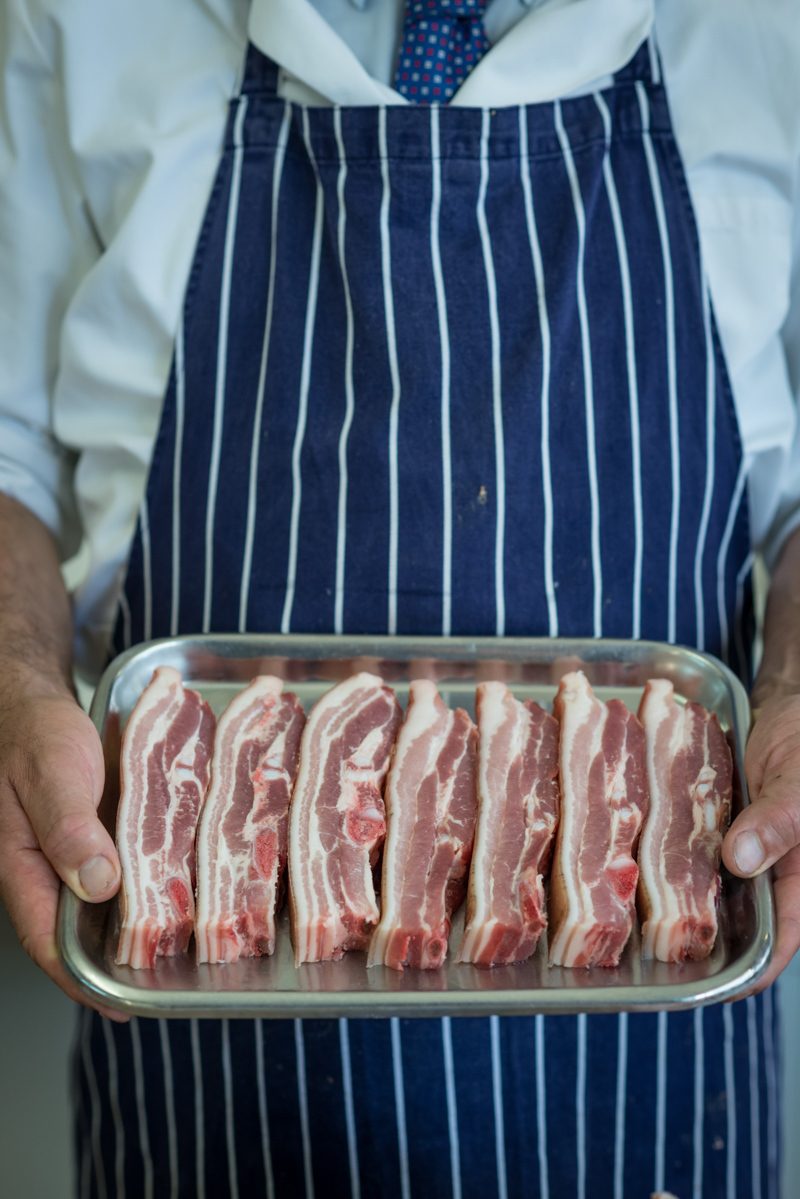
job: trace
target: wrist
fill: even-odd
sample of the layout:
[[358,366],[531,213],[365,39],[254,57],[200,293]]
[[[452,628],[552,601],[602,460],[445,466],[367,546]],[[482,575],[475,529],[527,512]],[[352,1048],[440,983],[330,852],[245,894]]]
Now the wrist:
[[12,652],[0,652],[0,709],[23,702],[40,699],[74,698],[74,690],[69,671],[56,659],[31,661]]

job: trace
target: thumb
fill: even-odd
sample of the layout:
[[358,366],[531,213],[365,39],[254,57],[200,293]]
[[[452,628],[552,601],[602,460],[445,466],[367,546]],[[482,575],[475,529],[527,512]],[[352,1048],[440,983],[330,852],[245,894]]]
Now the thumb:
[[12,778],[19,800],[29,820],[42,852],[58,875],[80,899],[102,902],[118,890],[120,872],[119,861],[113,840],[98,817],[97,810],[103,790],[104,768],[101,742],[93,724],[73,700],[60,700],[38,708],[34,729],[28,731],[25,750]]
[[731,825],[723,844],[723,861],[733,873],[745,877],[757,875],[795,848],[800,842],[800,776],[791,772],[764,779],[757,799],[746,808]]

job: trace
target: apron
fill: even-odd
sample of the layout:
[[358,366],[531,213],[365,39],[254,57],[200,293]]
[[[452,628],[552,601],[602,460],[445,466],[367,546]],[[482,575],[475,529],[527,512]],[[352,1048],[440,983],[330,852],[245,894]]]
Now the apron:
[[[521,108],[305,108],[277,98],[277,67],[251,46],[189,279],[165,405],[122,597],[115,648],[174,633],[251,631],[644,637],[699,646],[729,661],[747,678],[752,630],[746,474],[730,389],[702,270],[697,232],[653,47],[647,43],[602,93]],[[81,1196],[453,1199],[644,1199],[662,1186],[680,1196],[770,1199],[778,1194],[776,1002],[769,993],[731,1006],[637,1016],[266,1021],[167,1021],[136,1019],[121,1027],[84,1012],[76,1057],[77,1134]]]

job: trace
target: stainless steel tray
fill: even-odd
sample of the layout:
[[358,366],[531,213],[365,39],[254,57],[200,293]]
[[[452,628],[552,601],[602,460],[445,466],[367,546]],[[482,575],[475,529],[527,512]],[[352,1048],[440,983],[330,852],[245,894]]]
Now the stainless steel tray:
[[[488,970],[454,962],[463,929],[463,913],[455,917],[447,965],[436,971],[367,969],[365,953],[349,954],[340,962],[294,966],[286,914],[281,917],[276,953],[270,958],[223,965],[196,965],[192,953],[159,961],[155,971],[139,971],[116,965],[117,904],[85,905],[63,888],[59,914],[59,945],[66,966],[87,997],[133,1015],[247,1017],[524,1014],[673,1009],[731,999],[747,991],[765,970],[772,951],[774,924],[769,879],[744,880],[725,875],[718,941],[708,961],[676,965],[641,961],[636,930],[617,969],[573,970],[547,966],[545,939],[528,963]],[[671,678],[678,694],[715,710],[734,747],[737,781],[734,810],[747,801],[742,756],[749,723],[748,699],[739,681],[715,657],[660,643],[604,640],[410,638],[240,635],[211,635],[163,640],[136,647],[116,659],[104,674],[94,698],[91,714],[103,738],[108,780],[100,813],[112,829],[118,796],[120,731],[156,666],[174,665],[219,714],[235,691],[260,672],[281,675],[309,708],[333,683],[363,668],[381,674],[405,701],[409,681],[417,676],[435,678],[447,702],[472,710],[476,681],[501,678],[520,697],[551,704],[559,678],[570,669],[582,667],[601,698],[620,697],[635,709],[644,683],[651,677]]]

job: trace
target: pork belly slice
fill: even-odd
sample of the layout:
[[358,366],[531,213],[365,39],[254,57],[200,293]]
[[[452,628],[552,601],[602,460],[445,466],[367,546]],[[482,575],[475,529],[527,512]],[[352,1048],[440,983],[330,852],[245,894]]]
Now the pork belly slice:
[[280,900],[287,856],[289,803],[297,770],[300,739],[306,716],[295,694],[284,691],[281,679],[261,675],[235,697],[219,719],[211,768],[211,780],[199,823],[197,843],[197,902],[195,931],[198,962],[231,962],[243,957],[270,955],[275,948],[275,915]]
[[459,960],[486,967],[523,961],[532,955],[547,922],[543,878],[551,857],[559,806],[558,773],[558,722],[534,701],[519,702],[502,682],[490,682],[477,686],[476,703],[480,741],[478,781],[479,813],[467,901],[467,924]]
[[645,730],[650,807],[640,841],[638,901],[642,920],[642,956],[672,962],[704,959],[711,951],[717,936],[721,845],[731,814],[733,771],[730,749],[716,716],[696,703],[678,704],[670,681],[658,679],[647,682],[638,713]]
[[155,670],[151,683],[144,690],[128,720],[121,746],[121,795],[117,818],[117,844],[122,870],[121,905],[122,924],[116,962],[138,968],[154,968],[158,956],[178,955],[187,948],[194,922],[195,838],[199,811],[207,789],[215,726],[213,711],[197,692],[184,687],[179,672],[166,666]]
[[463,900],[473,843],[477,808],[476,781],[477,729],[464,709],[450,710],[443,702],[433,681],[421,680],[411,682],[405,720],[399,732],[385,793],[387,832],[383,858],[380,922],[372,937],[368,965],[382,964],[400,971],[406,966],[430,970],[441,965],[446,958],[452,915]]
[[594,694],[583,672],[565,674],[558,689],[554,710],[560,724],[560,770],[561,812],[551,880],[549,953],[551,964],[574,967],[617,965],[632,928],[638,871],[634,855],[648,801],[644,732],[638,720],[619,699],[603,703]]
[[289,891],[291,924],[296,964],[341,958],[346,950],[367,948],[379,916],[372,872],[385,838],[384,784],[402,713],[394,692],[376,675],[360,673],[335,686],[313,707],[301,738],[299,771],[290,807],[289,828]]

